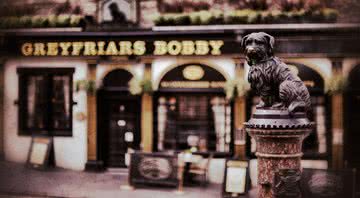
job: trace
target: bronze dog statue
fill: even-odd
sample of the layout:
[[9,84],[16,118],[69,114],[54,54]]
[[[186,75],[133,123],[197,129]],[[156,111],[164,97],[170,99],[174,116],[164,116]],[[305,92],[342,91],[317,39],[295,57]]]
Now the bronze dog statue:
[[256,93],[260,95],[261,100],[257,107],[267,107],[284,109],[288,109],[289,113],[292,114],[295,112],[307,112],[311,107],[310,95],[306,87],[299,77],[293,74],[284,62],[283,62],[273,54],[274,42],[274,38],[269,34],[262,32],[248,34],[244,37],[241,42],[250,69],[248,75],[248,80],[252,89],[256,91]]

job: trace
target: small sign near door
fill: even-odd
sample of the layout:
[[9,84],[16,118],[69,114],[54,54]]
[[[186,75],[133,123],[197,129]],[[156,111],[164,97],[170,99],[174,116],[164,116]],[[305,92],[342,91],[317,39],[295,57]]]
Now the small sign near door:
[[52,146],[53,141],[51,137],[34,136],[33,138],[32,136],[32,140],[28,157],[27,163],[30,167],[35,168],[43,169],[47,167],[49,161],[49,157]]
[[248,161],[232,160],[227,160],[225,166],[225,173],[223,185],[223,194],[222,192],[223,197],[238,197],[241,195],[246,194],[249,188],[250,183],[249,170],[249,165]]

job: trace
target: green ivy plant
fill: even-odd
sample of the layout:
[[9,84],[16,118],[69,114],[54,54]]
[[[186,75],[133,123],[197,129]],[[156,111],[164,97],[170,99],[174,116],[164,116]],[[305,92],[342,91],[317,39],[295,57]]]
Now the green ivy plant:
[[296,9],[294,10],[265,10],[243,9],[236,10],[225,12],[218,10],[202,11],[187,13],[165,13],[157,16],[154,20],[155,26],[164,26],[187,25],[199,25],[222,24],[264,24],[275,23],[273,24],[282,23],[324,23],[333,23],[337,20],[339,13],[336,9],[328,8],[319,8],[315,10]]
[[140,95],[145,93],[148,94],[152,94],[153,91],[152,86],[152,81],[148,79],[142,79],[137,77],[133,77],[129,82],[128,84],[129,86],[129,92],[133,95]]
[[340,94],[344,92],[347,86],[347,79],[341,74],[334,74],[331,78],[327,79],[326,83],[325,84],[325,93],[330,94],[328,95]]
[[226,84],[225,82],[224,90],[227,99],[231,100],[237,97],[241,97],[246,96],[247,93],[250,89],[250,85],[246,80],[242,79],[230,79],[232,80],[227,80]]
[[43,15],[45,16],[40,15],[32,16],[10,17],[0,17],[0,28],[4,29],[11,28],[44,28],[65,27],[81,27],[84,22],[83,16],[79,15],[60,14],[62,15]]
[[83,80],[79,80],[75,81],[75,91],[77,92],[81,91],[85,91],[90,94],[93,95],[96,93],[96,82],[93,80],[81,79]]

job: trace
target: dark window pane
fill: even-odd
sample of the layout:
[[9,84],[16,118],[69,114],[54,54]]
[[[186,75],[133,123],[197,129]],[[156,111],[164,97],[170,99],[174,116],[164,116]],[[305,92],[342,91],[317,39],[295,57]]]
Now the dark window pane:
[[231,106],[226,101],[224,96],[217,96],[205,95],[207,96],[194,95],[188,94],[190,95],[179,95],[167,97],[163,96],[158,99],[157,114],[157,132],[158,138],[157,147],[159,151],[166,150],[182,150],[192,148],[202,152],[214,151],[221,152],[230,152],[230,147],[232,139],[231,133],[232,127]]
[[52,112],[53,114],[51,124],[51,128],[56,129],[66,129],[70,127],[70,77],[68,76],[53,76],[52,89],[52,97],[51,101],[52,105]]
[[67,136],[72,135],[72,75],[75,69],[71,68],[18,68],[17,71],[19,75],[19,111],[18,109],[19,117],[19,133],[26,135],[34,134],[49,135],[56,135]]
[[26,112],[25,111],[27,120],[26,121],[26,128],[45,129],[46,127],[46,121],[45,119],[46,117],[44,109],[46,109],[46,88],[45,77],[43,76],[29,76],[27,79],[26,91],[27,95],[26,106],[27,111]]

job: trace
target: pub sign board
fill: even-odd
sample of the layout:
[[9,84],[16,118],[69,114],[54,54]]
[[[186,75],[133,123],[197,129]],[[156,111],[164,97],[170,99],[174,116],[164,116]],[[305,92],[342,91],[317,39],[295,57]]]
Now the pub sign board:
[[130,167],[130,184],[135,187],[150,186],[161,186],[176,187],[178,186],[177,169],[177,156],[173,155],[166,154],[160,153],[148,153],[136,152],[131,154]]
[[213,68],[209,66],[201,64],[195,62],[193,63],[182,65],[175,68],[166,73],[162,78],[159,85],[159,89],[160,91],[172,89],[181,89],[183,90],[188,89],[192,90],[193,89],[220,89],[222,92],[226,82],[226,78],[219,72]]
[[247,161],[235,160],[227,160],[225,166],[225,172],[223,186],[222,195],[224,198],[231,197],[239,197],[247,193],[250,186],[249,166],[249,162]]
[[19,55],[25,57],[75,57],[112,56],[204,56],[217,56],[229,54],[240,54],[241,50],[240,44],[236,39],[236,34],[232,33],[214,32],[202,32],[178,34],[165,32],[143,31],[137,31],[133,32],[66,32],[60,33],[56,32],[22,33],[11,35],[9,33],[4,41],[4,46],[9,55]]

